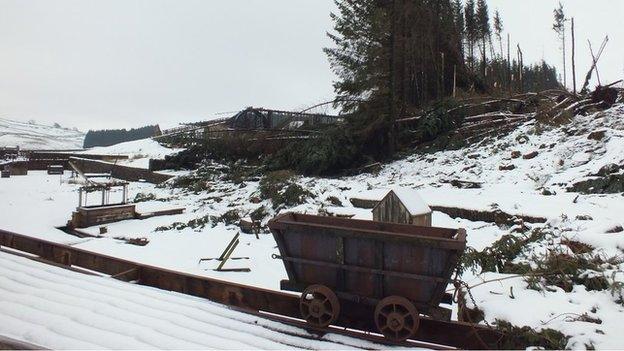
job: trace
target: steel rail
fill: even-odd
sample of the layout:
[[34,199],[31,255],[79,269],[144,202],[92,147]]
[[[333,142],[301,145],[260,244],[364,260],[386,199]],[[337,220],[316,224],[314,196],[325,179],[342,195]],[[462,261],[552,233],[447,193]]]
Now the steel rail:
[[299,296],[288,293],[249,286],[165,269],[118,258],[28,236],[0,230],[0,246],[37,256],[32,259],[75,270],[85,269],[115,277],[120,280],[200,297],[229,306],[247,313],[255,314],[317,333],[334,333],[362,339],[385,345],[395,345],[407,347],[425,347],[432,348],[434,344],[466,349],[498,349],[503,335],[494,329],[467,323],[441,321],[423,317],[414,339],[404,342],[392,342],[378,335],[375,323],[373,319],[374,307],[351,301],[341,301],[342,313],[332,328],[314,328],[300,320]]

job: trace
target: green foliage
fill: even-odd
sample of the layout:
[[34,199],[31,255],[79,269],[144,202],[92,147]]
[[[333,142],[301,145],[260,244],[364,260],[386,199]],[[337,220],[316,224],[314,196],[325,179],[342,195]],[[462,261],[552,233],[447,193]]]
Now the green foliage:
[[234,183],[235,184],[241,184],[247,181],[258,180],[261,173],[261,169],[255,166],[251,166],[242,161],[236,161],[224,166],[223,165],[205,164],[201,166],[190,175],[176,177],[168,184],[174,188],[181,188],[196,193],[212,190],[209,183],[220,180]]
[[342,207],[344,206],[342,202],[338,197],[334,196],[331,196],[326,199],[326,201],[327,201],[334,206]]
[[449,99],[437,103],[420,119],[417,127],[420,134],[419,138],[423,141],[428,141],[433,140],[439,136],[452,130],[460,125],[463,120],[463,115],[458,112],[458,110],[452,111],[459,105],[454,101]]
[[170,225],[164,226],[160,226],[156,228],[155,227],[155,232],[160,232],[167,231],[175,229],[176,230],[182,230],[188,227],[188,225],[187,223],[179,222],[175,222]]
[[215,217],[213,216],[207,215],[202,217],[194,219],[193,219],[187,222],[187,227],[194,228],[192,229],[200,228],[202,229],[212,222],[214,222]]
[[239,160],[239,161],[231,163],[224,170],[224,174],[221,180],[233,182],[235,184],[240,184],[247,181],[257,180],[261,176],[262,172],[261,168],[256,166],[250,165],[246,162]]
[[267,164],[268,168],[272,170],[283,169],[291,169],[306,175],[328,175],[335,174],[343,170],[361,165],[363,157],[361,145],[357,143],[352,134],[345,128],[337,128],[328,131],[317,137],[297,143],[292,143],[268,159]]
[[276,171],[267,173],[260,181],[260,194],[261,198],[271,200],[275,210],[286,207],[292,207],[304,203],[306,199],[312,196],[310,192],[303,188],[299,185],[292,182],[294,175],[291,171]]
[[[584,285],[588,291],[595,290],[599,291],[609,289],[612,285],[602,272],[610,267],[614,268],[623,261],[616,257],[605,259],[591,252],[591,247],[575,244],[571,250],[579,253],[570,255],[570,254],[551,251],[545,254],[533,256],[527,259],[527,263],[517,263],[513,262],[521,255],[528,244],[538,242],[546,238],[546,231],[535,229],[527,236],[505,235],[488,247],[481,251],[477,251],[471,248],[467,249],[461,259],[460,273],[467,269],[502,273],[524,275],[529,288],[536,290],[542,290],[549,287],[556,286],[566,291],[572,291],[574,285]],[[561,242],[567,246],[571,245],[569,241]]]
[[264,206],[262,206],[250,213],[250,218],[254,221],[261,221],[269,215],[269,213],[266,207]]
[[500,348],[512,350],[515,349],[531,347],[536,347],[551,350],[565,350],[570,337],[554,329],[543,329],[539,332],[527,326],[523,327],[517,327],[506,321],[500,320],[496,320],[496,329],[503,333],[503,337],[500,341]]
[[540,290],[542,286],[556,286],[568,292],[572,291],[574,285],[583,285],[589,291],[600,291],[609,289],[611,285],[605,276],[601,274],[605,269],[605,264],[610,265],[619,264],[620,260],[616,258],[605,260],[598,255],[571,255],[552,252],[540,257],[533,257],[532,262],[536,266],[531,273],[540,277],[538,286],[536,281],[528,281],[533,283],[533,288]]
[[222,222],[228,225],[234,224],[240,220],[240,216],[237,210],[232,209],[219,216],[208,215],[190,220],[186,223],[180,222],[175,222],[170,225],[157,227],[155,230],[156,232],[160,232],[172,230],[176,230],[180,231],[186,228],[199,229],[203,229],[210,225],[211,227],[215,227],[217,223]]
[[231,225],[236,223],[241,219],[240,215],[238,211],[234,209],[233,209],[224,213],[224,214],[219,217],[219,221],[223,222],[227,225]]
[[151,193],[146,194],[144,193],[138,193],[135,197],[133,201],[135,203],[145,202],[150,201],[156,200],[156,195]]
[[[402,2],[397,10],[398,3],[372,0],[355,1],[349,0],[336,0],[337,12],[331,15],[334,22],[334,31],[328,35],[334,43],[333,47],[325,49],[332,68],[338,77],[334,87],[344,112],[356,112],[361,106],[361,101],[379,100],[385,102],[385,110],[409,111],[451,94],[454,81],[452,72],[456,69],[458,87],[471,85],[464,69],[461,44],[462,30],[457,22],[457,9],[450,0],[430,1],[426,0]],[[396,117],[390,111],[389,119]]]
[[290,207],[305,203],[306,199],[307,199],[313,195],[310,192],[297,184],[289,184],[286,188],[278,197],[273,199],[273,204],[274,208],[286,207]]
[[508,234],[503,236],[497,241],[490,246],[479,252],[471,248],[467,249],[462,257],[461,264],[462,269],[469,268],[475,270],[479,267],[482,272],[485,271],[512,274],[524,274],[531,270],[529,266],[525,264],[516,264],[512,261],[517,258],[523,251],[528,244],[541,240],[545,237],[545,233],[540,230],[533,230],[529,236],[519,236]]

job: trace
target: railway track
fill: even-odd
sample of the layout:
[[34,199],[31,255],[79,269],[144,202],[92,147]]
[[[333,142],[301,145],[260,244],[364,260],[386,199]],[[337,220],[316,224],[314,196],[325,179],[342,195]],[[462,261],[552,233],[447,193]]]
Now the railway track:
[[237,310],[308,331],[314,335],[334,334],[364,340],[380,346],[398,346],[410,348],[444,349],[453,348],[476,349],[497,348],[502,337],[500,333],[492,329],[460,322],[446,322],[423,318],[417,333],[414,339],[401,342],[393,342],[377,334],[370,308],[356,303],[346,303],[340,317],[332,326],[325,328],[312,327],[300,319],[299,296],[282,292],[263,289],[164,269],[108,256],[11,232],[0,230],[0,247],[4,247],[3,251],[27,257],[34,260],[88,274],[100,274],[124,281],[205,298],[209,300],[229,306]]

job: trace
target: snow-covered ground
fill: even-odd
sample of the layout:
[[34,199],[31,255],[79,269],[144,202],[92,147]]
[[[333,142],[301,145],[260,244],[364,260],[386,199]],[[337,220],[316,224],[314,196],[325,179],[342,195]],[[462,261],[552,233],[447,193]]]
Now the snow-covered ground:
[[163,146],[151,138],[139,140],[121,143],[106,147],[94,147],[81,152],[85,154],[108,155],[125,155],[130,156],[128,160],[119,161],[118,164],[141,168],[149,168],[149,159],[164,159],[166,156],[174,154],[180,151],[182,149],[172,149]]
[[74,129],[69,129],[56,126],[43,125],[39,124],[16,121],[8,119],[0,118],[0,147],[5,146],[13,147],[18,146],[24,149],[47,150],[82,149],[85,133]]
[[[530,288],[525,278],[499,272],[481,272],[480,267],[467,267],[460,278],[473,288],[469,305],[483,310],[488,324],[502,319],[519,326],[527,325],[538,330],[552,328],[570,336],[568,347],[624,348],[624,335],[619,331],[624,312],[622,299],[624,232],[618,230],[624,223],[624,198],[621,193],[588,195],[566,191],[575,182],[588,179],[606,165],[624,166],[624,106],[620,105],[597,115],[575,118],[570,124],[554,129],[529,123],[495,141],[459,150],[414,155],[387,165],[378,173],[332,179],[296,177],[292,180],[312,193],[304,204],[279,210],[354,216],[358,218],[373,218],[370,210],[354,208],[349,201],[352,196],[378,198],[385,190],[398,186],[417,189],[429,206],[442,206],[481,210],[499,209],[510,214],[544,217],[548,220],[543,224],[517,223],[507,225],[456,219],[439,212],[433,214],[433,226],[468,229],[468,246],[477,251],[486,250],[505,235],[521,240],[537,231],[545,234],[538,239],[527,242],[511,263],[535,266],[548,254],[572,254],[566,240],[590,246],[587,253],[573,256],[591,259],[600,256],[599,271],[584,271],[582,276],[601,276],[609,283],[607,288],[590,291],[583,285],[575,284],[567,291],[540,280]],[[108,225],[107,237],[94,239],[79,239],[52,228],[66,223],[77,202],[76,185],[68,184],[67,173],[61,182],[59,176],[48,176],[42,172],[32,172],[27,176],[0,180],[0,212],[2,228],[69,244],[82,248],[177,270],[278,290],[279,281],[287,276],[281,263],[270,256],[277,251],[271,235],[241,235],[241,243],[233,255],[244,259],[229,262],[228,267],[249,267],[252,273],[215,273],[216,261],[199,262],[200,258],[218,257],[229,241],[239,230],[235,224],[226,225],[219,217],[234,210],[244,218],[264,205],[268,213],[263,223],[276,214],[269,200],[260,198],[258,179],[251,177],[232,182],[223,173],[201,182],[196,190],[137,183],[130,184],[131,199],[137,193],[153,194],[156,200],[139,203],[139,211],[157,206],[187,208],[183,215],[124,221]],[[151,242],[145,247],[129,245],[115,237],[145,237]],[[452,180],[479,182],[481,189],[460,189],[450,184]],[[148,154],[130,147],[110,153]],[[596,131],[605,131],[602,138],[588,135]],[[93,233],[99,233],[98,228],[86,228]],[[624,168],[613,171],[621,175]]]
[[234,349],[238,350],[311,349],[343,350],[350,349],[381,349],[379,345],[346,337],[329,334],[317,340],[302,330],[229,309],[228,307],[186,295],[120,282],[110,278],[91,276],[48,265],[6,253],[0,252],[0,335],[52,349]]

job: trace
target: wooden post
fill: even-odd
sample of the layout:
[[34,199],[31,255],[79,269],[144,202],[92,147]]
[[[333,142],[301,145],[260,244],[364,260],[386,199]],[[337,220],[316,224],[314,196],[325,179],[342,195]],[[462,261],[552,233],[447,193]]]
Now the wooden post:
[[576,81],[576,76],[575,55],[575,29],[574,18],[571,19],[572,49],[572,65],[573,85],[573,94],[576,94],[577,90]]

